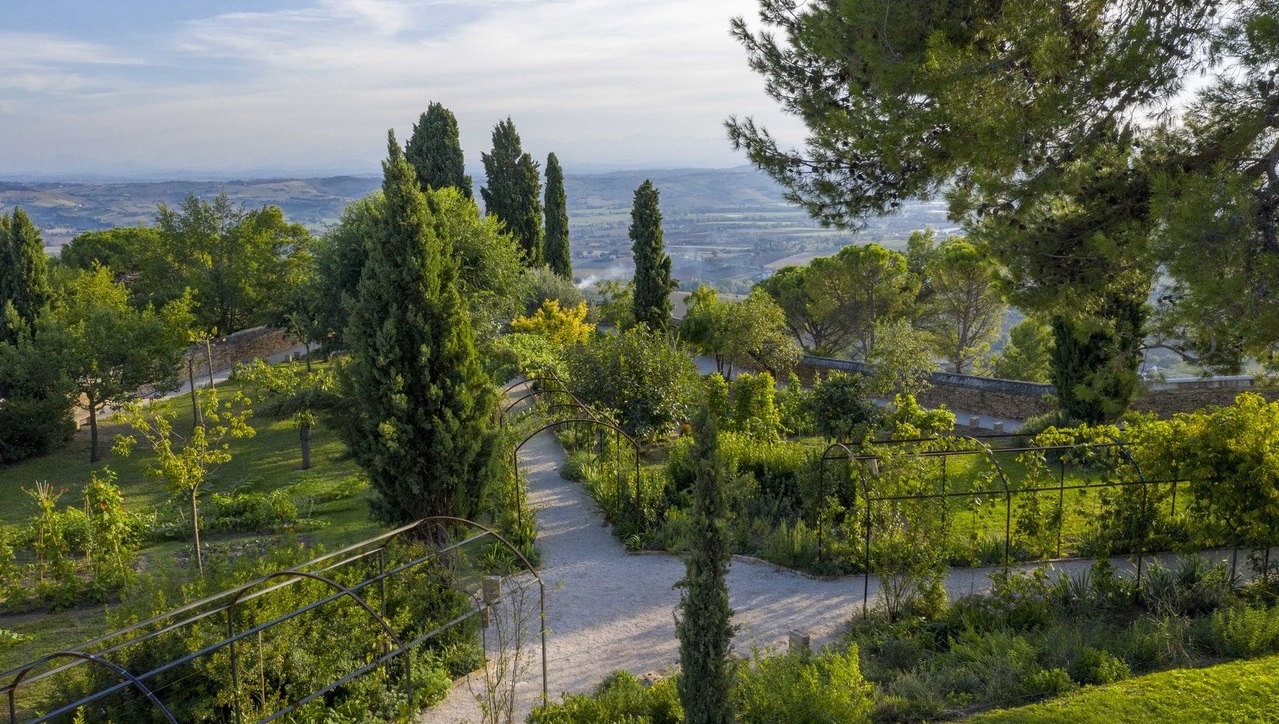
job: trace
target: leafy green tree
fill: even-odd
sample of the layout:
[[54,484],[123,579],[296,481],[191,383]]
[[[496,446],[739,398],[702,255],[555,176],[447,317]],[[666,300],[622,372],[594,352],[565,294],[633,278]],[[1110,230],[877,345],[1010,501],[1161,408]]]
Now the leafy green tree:
[[816,431],[828,440],[848,444],[860,441],[873,433],[882,415],[871,397],[872,392],[868,379],[862,375],[834,371],[813,386],[813,412]]
[[726,576],[732,552],[732,543],[725,523],[726,509],[723,492],[732,473],[718,455],[718,436],[714,417],[704,406],[694,420],[694,446],[692,457],[695,465],[694,502],[691,519],[693,548],[685,562],[685,576],[676,586],[682,589],[680,598],[681,614],[676,621],[676,631],[680,644],[681,673],[678,686],[686,722],[693,724],[729,724],[733,719],[730,695],[732,678],[728,659],[733,633]]
[[523,252],[525,265],[532,267],[542,266],[543,262],[543,209],[539,198],[540,184],[538,166],[531,156],[522,150],[520,138],[511,119],[507,119],[496,124],[492,136],[492,153],[481,155],[486,174],[486,185],[480,189],[487,215],[495,217],[517,241]]
[[1049,381],[1053,340],[1052,328],[1034,317],[1029,317],[1011,328],[1009,332],[1009,341],[994,362],[992,370],[996,378],[1045,383]]
[[465,174],[463,152],[460,144],[457,120],[453,113],[437,102],[431,102],[414,127],[405,149],[405,157],[415,170],[420,189],[425,192],[429,189],[455,188],[466,200],[473,197],[471,178]]
[[776,404],[776,379],[767,371],[754,375],[745,372],[734,379],[732,386],[732,396],[733,412],[731,420],[731,428],[765,442],[775,442],[779,437],[782,425],[780,413]]
[[719,374],[731,378],[735,366],[752,363],[761,368],[780,373],[788,372],[798,361],[799,350],[787,334],[783,313],[768,294],[757,290],[740,302],[720,300],[716,290],[702,285],[688,297],[688,310],[679,327],[681,337],[699,352],[714,358]]
[[834,255],[829,273],[819,275],[817,294],[828,295],[836,302],[838,313],[845,319],[850,331],[851,340],[850,357],[867,362],[877,344],[876,332],[884,324],[911,316],[917,290],[917,281],[910,276],[905,255],[876,244],[848,245]]
[[[16,207],[10,215],[0,214],[0,341],[17,342],[19,325],[31,330],[38,316],[47,308],[51,295],[47,272],[47,262],[40,234],[25,212]],[[11,305],[17,317],[13,319],[4,310]]]
[[700,392],[699,376],[692,360],[665,335],[639,325],[617,334],[599,335],[586,344],[569,348],[566,357],[573,391],[586,402],[616,413],[620,426],[630,434],[647,437],[665,434],[689,415],[693,402]]
[[[458,286],[470,310],[474,329],[481,338],[491,338],[503,322],[519,312],[520,294],[524,281],[519,249],[513,237],[502,231],[496,218],[481,216],[475,203],[451,188],[426,191],[425,196],[433,211],[431,218],[436,233],[449,241],[459,264]],[[371,237],[385,212],[385,197],[378,191],[347,206],[339,223],[318,241],[315,248],[316,268],[313,293],[318,338],[340,345],[361,274],[369,256],[364,241]]]
[[156,216],[161,241],[158,251],[162,258],[149,264],[155,275],[167,267],[166,288],[162,295],[152,297],[153,301],[177,299],[190,288],[198,324],[202,329],[228,333],[262,322],[275,311],[275,305],[284,300],[289,283],[295,279],[295,268],[309,252],[310,235],[302,225],[287,223],[278,207],[268,206],[253,211],[234,206],[223,191],[210,203],[190,193],[176,210],[162,203]]
[[596,283],[595,292],[598,313],[601,324],[611,326],[617,330],[624,330],[635,325],[634,310],[634,286],[633,281],[624,282],[617,280],[603,280]]
[[58,290],[53,309],[54,323],[66,333],[64,364],[82,408],[87,412],[91,432],[90,462],[99,461],[97,416],[107,406],[118,407],[138,399],[143,393],[143,385],[158,390],[176,387],[179,363],[187,344],[191,319],[188,299],[184,297],[168,304],[158,311],[150,307],[138,311],[128,303],[128,290],[113,281],[109,269],[96,266],[93,271],[77,272]]
[[372,505],[377,518],[390,523],[403,523],[434,515],[468,516],[477,508],[493,448],[492,424],[497,401],[496,392],[480,365],[469,315],[458,291],[458,265],[448,241],[437,233],[431,206],[418,188],[413,171],[390,132],[382,187],[385,207],[367,243],[368,259],[363,269],[345,338],[352,357],[338,372],[345,407],[336,427],[357,462],[364,468],[377,495]]
[[868,361],[874,368],[871,382],[874,393],[887,398],[899,395],[913,395],[929,387],[928,376],[937,369],[932,353],[935,342],[928,333],[915,327],[904,318],[890,322],[881,322],[876,325],[876,345],[871,351]]
[[318,413],[333,409],[337,402],[336,389],[336,378],[331,369],[312,370],[301,364],[295,363],[272,365],[261,359],[234,369],[233,379],[242,381],[261,395],[256,412],[270,417],[291,416],[298,428],[301,451],[301,470],[311,469],[311,446],[312,432]]
[[980,363],[999,334],[1006,306],[997,287],[998,270],[984,248],[957,237],[945,240],[928,260],[924,270],[928,313],[923,327],[934,335],[936,353],[950,362],[951,370],[958,374],[970,373],[974,365]]
[[[199,574],[204,574],[200,535],[198,500],[201,488],[213,470],[231,460],[230,440],[254,437],[256,432],[247,422],[251,412],[237,396],[219,403],[217,390],[210,388],[203,393],[205,403],[201,411],[202,424],[194,426],[191,434],[185,437],[173,430],[173,417],[161,415],[148,416],[136,402],[125,408],[124,417],[137,434],[145,441],[153,456],[147,470],[148,475],[159,480],[172,492],[186,497],[192,516],[192,538]],[[114,451],[123,456],[129,456],[139,440],[130,434],[116,437]]]
[[629,230],[635,266],[633,302],[635,321],[654,331],[665,332],[670,328],[672,308],[670,294],[678,285],[671,277],[671,260],[664,250],[658,189],[647,179],[635,190]]
[[[1180,195],[1174,186],[1160,191],[1160,182],[1216,173],[1218,160],[1248,170],[1254,190],[1275,189],[1274,161],[1255,163],[1249,152],[1270,147],[1279,119],[1240,91],[1239,77],[1262,82],[1274,66],[1274,43],[1256,42],[1258,29],[1273,26],[1277,12],[1271,4],[1244,2],[1223,22],[1214,3],[1138,0],[1117,3],[1069,3],[1052,13],[1035,3],[970,5],[818,2],[804,5],[763,0],[759,33],[737,19],[733,30],[776,99],[810,128],[802,150],[786,150],[750,119],[728,121],[731,139],[821,221],[855,227],[868,216],[892,213],[907,199],[947,194],[951,216],[966,223],[971,238],[985,242],[1004,267],[1010,303],[1048,317],[1055,330],[1054,375],[1064,412],[1077,419],[1097,421],[1119,415],[1131,399],[1147,298],[1157,260],[1150,243],[1160,197]],[[1161,114],[1184,90],[1185,79],[1202,70],[1210,74],[1198,95],[1221,112],[1200,146],[1179,141],[1178,118],[1186,114]],[[1231,55],[1253,52],[1241,77]],[[1264,212],[1248,224],[1264,239]]]
[[[141,226],[137,227],[118,227],[109,229],[88,231],[79,234],[63,247],[59,256],[59,264],[74,269],[91,270],[95,264],[108,267],[115,275],[117,280],[134,292],[134,287],[152,282],[142,278],[145,273],[151,273],[147,266],[148,258],[161,244],[159,230],[154,227]],[[134,298],[135,306],[145,306],[147,300]]]
[[550,152],[547,159],[546,172],[546,184],[544,196],[545,222],[544,259],[552,271],[569,281],[573,278],[571,264],[567,202],[562,169],[555,154]]
[[18,317],[15,309],[11,306],[7,308],[10,318],[9,323],[17,332],[13,342],[0,341],[0,463],[11,463],[49,453],[70,439],[76,429],[72,416],[71,383],[64,368],[65,334],[52,321],[47,312],[38,319],[34,331],[29,331]]

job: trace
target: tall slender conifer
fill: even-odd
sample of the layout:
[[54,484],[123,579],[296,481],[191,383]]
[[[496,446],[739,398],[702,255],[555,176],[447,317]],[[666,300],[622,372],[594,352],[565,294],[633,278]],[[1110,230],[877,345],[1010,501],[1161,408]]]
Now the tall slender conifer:
[[566,195],[562,169],[554,152],[548,155],[546,169],[546,183],[544,199],[545,217],[544,257],[547,264],[553,272],[565,279],[572,280],[571,258]]
[[466,198],[473,198],[472,179],[465,173],[463,152],[460,143],[458,125],[454,114],[438,102],[431,102],[414,127],[405,149],[405,156],[416,172],[419,188],[424,192],[429,188],[441,189],[447,187],[457,188]]
[[432,216],[437,212],[418,188],[415,174],[391,133],[388,144],[389,158],[383,163],[385,208],[367,240],[368,259],[363,269],[345,338],[353,356],[340,373],[348,410],[340,420],[339,431],[358,463],[367,471],[377,496],[373,504],[375,515],[388,523],[403,523],[434,515],[468,516],[476,509],[492,449],[491,427],[497,394],[478,362],[470,318],[457,289],[458,268],[449,240],[436,234]]
[[644,324],[653,331],[668,331],[671,321],[672,307],[670,295],[677,285],[671,278],[671,260],[664,250],[658,189],[647,178],[635,192],[632,211],[632,223],[629,230],[635,267],[633,304],[636,322]]
[[486,176],[486,185],[480,189],[487,215],[496,217],[519,243],[528,267],[543,266],[543,227],[538,164],[522,149],[519,135],[511,119],[507,119],[496,124],[492,136],[492,154],[481,154]]

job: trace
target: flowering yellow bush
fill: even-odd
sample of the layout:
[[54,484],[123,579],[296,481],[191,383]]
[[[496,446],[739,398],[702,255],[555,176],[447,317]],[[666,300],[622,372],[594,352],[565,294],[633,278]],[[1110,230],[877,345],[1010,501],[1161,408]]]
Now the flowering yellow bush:
[[517,317],[510,322],[511,332],[536,334],[546,337],[554,343],[565,347],[585,342],[595,330],[595,325],[585,321],[587,314],[587,304],[581,301],[575,308],[562,309],[558,300],[548,298],[532,316]]

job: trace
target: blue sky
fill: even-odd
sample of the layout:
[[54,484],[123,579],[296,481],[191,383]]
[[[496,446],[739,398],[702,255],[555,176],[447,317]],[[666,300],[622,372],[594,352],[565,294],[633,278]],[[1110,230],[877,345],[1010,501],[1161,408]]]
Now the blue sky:
[[477,166],[497,120],[511,116],[527,150],[540,160],[554,150],[568,172],[614,168],[728,167],[746,162],[728,146],[721,124],[729,114],[752,115],[788,136],[798,126],[780,115],[728,32],[730,17],[756,14],[755,0],[5,0],[0,19],[0,177],[34,174],[139,173],[376,172],[390,127],[404,140],[429,101],[440,101],[458,116],[468,166]]

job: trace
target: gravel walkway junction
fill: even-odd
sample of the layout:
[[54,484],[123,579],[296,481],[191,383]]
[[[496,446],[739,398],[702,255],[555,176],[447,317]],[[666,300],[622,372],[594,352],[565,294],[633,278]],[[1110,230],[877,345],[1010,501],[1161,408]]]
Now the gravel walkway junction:
[[[612,671],[665,675],[673,670],[679,658],[674,623],[680,592],[672,587],[684,575],[683,561],[671,554],[628,554],[614,537],[586,490],[558,475],[564,452],[550,431],[541,433],[521,449],[521,468],[527,473],[529,502],[536,513],[542,562],[539,572],[546,586],[547,646],[547,685],[552,703],[564,693],[587,693]],[[839,627],[862,609],[864,579],[860,575],[831,580],[816,579],[760,561],[735,556],[727,579],[736,633],[732,649],[741,656],[755,647],[785,648],[791,630],[810,636],[814,650],[833,640]],[[484,675],[477,673],[456,682],[447,699],[421,714],[418,721],[431,724],[480,723],[484,721],[477,695],[484,692]],[[529,657],[516,687],[516,719],[522,722],[541,698],[542,668],[534,610]],[[952,598],[983,589],[993,568],[952,568],[946,584]],[[1057,570],[1074,571],[1092,566],[1088,559],[1052,563]],[[879,585],[872,577],[868,588],[873,606]],[[1131,562],[1115,558],[1116,567],[1129,568]]]

